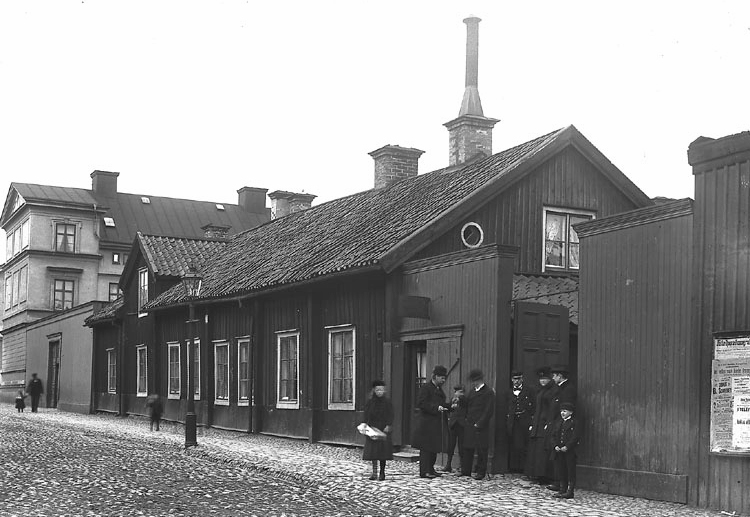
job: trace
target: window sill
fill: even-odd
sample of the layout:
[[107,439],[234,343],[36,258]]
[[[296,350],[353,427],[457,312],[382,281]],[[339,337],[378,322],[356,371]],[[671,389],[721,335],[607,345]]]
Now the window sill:
[[229,400],[223,399],[217,399],[215,400],[214,401],[214,405],[219,406],[229,406]]
[[292,402],[287,402],[277,401],[276,408],[279,409],[299,409],[299,403],[298,401]]

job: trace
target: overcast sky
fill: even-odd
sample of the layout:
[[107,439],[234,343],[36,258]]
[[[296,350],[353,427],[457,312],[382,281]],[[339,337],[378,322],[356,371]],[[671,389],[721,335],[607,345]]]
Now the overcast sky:
[[507,1],[223,1],[5,0],[0,3],[0,191],[5,197],[11,181],[91,188],[90,173],[96,169],[120,172],[119,191],[235,203],[239,187],[251,186],[317,194],[315,204],[372,187],[373,163],[367,153],[389,143],[422,149],[421,173],[448,165],[448,135],[444,123],[457,117],[464,89],[466,16],[479,15],[479,90],[486,116],[502,120],[494,127],[494,153],[572,123],[649,196],[693,197],[693,178],[685,155],[689,143],[699,136],[719,137],[750,129],[750,2],[560,1],[511,2]]

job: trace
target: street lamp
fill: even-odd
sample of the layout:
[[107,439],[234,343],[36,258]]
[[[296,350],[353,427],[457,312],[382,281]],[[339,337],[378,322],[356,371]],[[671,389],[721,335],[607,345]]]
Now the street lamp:
[[202,282],[202,278],[192,263],[188,268],[188,272],[182,277],[181,281],[189,301],[189,319],[187,323],[189,335],[189,339],[187,359],[188,367],[188,386],[187,403],[185,421],[185,447],[197,446],[196,431],[196,418],[194,400],[194,394],[195,390],[194,377],[195,356],[194,343],[196,323],[195,314],[195,308],[193,300],[199,296]]

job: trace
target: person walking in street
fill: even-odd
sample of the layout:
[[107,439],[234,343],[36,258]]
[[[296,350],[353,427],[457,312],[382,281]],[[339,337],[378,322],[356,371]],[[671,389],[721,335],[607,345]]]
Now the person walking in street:
[[443,419],[442,414],[449,409],[442,386],[446,382],[447,372],[445,366],[439,365],[433,368],[431,379],[421,386],[417,396],[416,407],[416,420],[412,440],[412,446],[420,450],[419,459],[419,474],[421,478],[433,479],[442,475],[435,471],[434,467],[438,452],[442,450]]
[[26,396],[23,391],[24,390],[19,390],[19,391],[15,399],[15,407],[19,413],[20,413],[24,412],[25,406],[26,408],[25,400],[25,396]]
[[[391,401],[385,396],[386,392],[385,383],[381,380],[375,380],[372,384],[371,396],[366,403],[364,409],[364,422],[369,426],[385,433],[385,437],[372,438],[366,435],[363,455],[363,459],[372,461],[372,473],[369,479],[373,480],[377,479],[381,481],[385,480],[386,460],[393,460],[392,430],[394,411]],[[378,471],[378,461],[379,463],[379,474]]]
[[43,385],[42,381],[38,378],[37,373],[32,373],[32,378],[28,384],[26,392],[30,395],[31,401],[31,412],[38,412],[39,401],[40,397],[43,392]]
[[477,454],[477,465],[475,479],[482,480],[487,475],[488,452],[490,435],[489,430],[489,423],[494,413],[495,401],[494,390],[485,384],[483,372],[478,369],[472,369],[468,375],[472,386],[466,398],[466,422],[464,436],[464,446],[461,456],[461,476],[470,476],[472,471],[472,464],[475,450]]
[[463,437],[466,414],[466,406],[464,384],[454,385],[454,391],[450,405],[450,410],[448,414],[448,437],[446,450],[447,456],[444,467],[442,468],[443,472],[451,473],[453,471],[452,466],[452,459],[457,445],[458,447],[459,460],[461,456],[461,450],[463,446]]
[[[577,389],[573,381],[569,379],[569,368],[565,365],[554,365],[551,369],[552,378],[557,388],[555,396],[553,399],[553,413],[554,415],[553,428],[558,424],[561,419],[561,410],[562,404],[567,403],[575,406],[577,401]],[[559,472],[555,468],[555,478],[554,482],[545,488],[558,492],[560,491]],[[555,443],[550,443],[552,449]]]
[[576,407],[570,402],[562,402],[560,411],[561,417],[556,423],[552,433],[554,448],[552,455],[560,484],[560,490],[552,497],[570,499],[574,498],[574,490],[576,479],[576,449],[580,440],[580,429],[576,420],[573,416]]
[[511,373],[512,386],[508,393],[507,400],[508,412],[506,416],[507,433],[509,442],[509,471],[515,473],[522,472],[525,466],[529,437],[529,429],[534,412],[535,394],[534,389],[525,384],[522,371],[516,370]]
[[163,404],[159,395],[157,394],[152,394],[147,397],[146,406],[149,412],[150,422],[150,430],[153,431],[155,426],[157,432],[159,431],[160,425],[160,421],[163,411]]
[[550,458],[551,451],[549,444],[554,418],[553,403],[557,390],[556,384],[552,382],[550,370],[548,367],[542,367],[537,372],[539,387],[536,394],[534,413],[529,430],[529,445],[524,473],[530,482],[545,485],[553,479],[553,467]]

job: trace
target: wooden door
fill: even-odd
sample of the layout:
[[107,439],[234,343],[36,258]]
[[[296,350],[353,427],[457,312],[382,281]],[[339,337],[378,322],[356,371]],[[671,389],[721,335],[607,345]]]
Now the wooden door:
[[[570,360],[569,351],[569,317],[567,307],[554,305],[520,302],[516,302],[514,322],[514,337],[513,368],[522,370],[527,382],[535,382],[537,369],[543,366],[552,366],[558,364],[568,365]],[[573,370],[575,365],[569,365]]]
[[427,340],[427,364],[430,374],[435,365],[442,365],[447,369],[448,373],[443,389],[448,397],[452,392],[452,386],[460,382],[460,370],[459,366],[460,356],[460,338],[456,336],[449,336],[447,337],[438,337]]
[[404,368],[405,373],[402,415],[403,429],[403,438],[406,443],[411,443],[411,434],[416,404],[416,400],[419,389],[430,377],[431,372],[428,368],[427,357],[427,342],[423,340],[417,341],[409,341],[405,342],[404,359],[405,363]]
[[46,406],[50,408],[57,408],[59,397],[59,379],[60,357],[60,340],[49,342],[48,371],[47,378],[46,401]]

